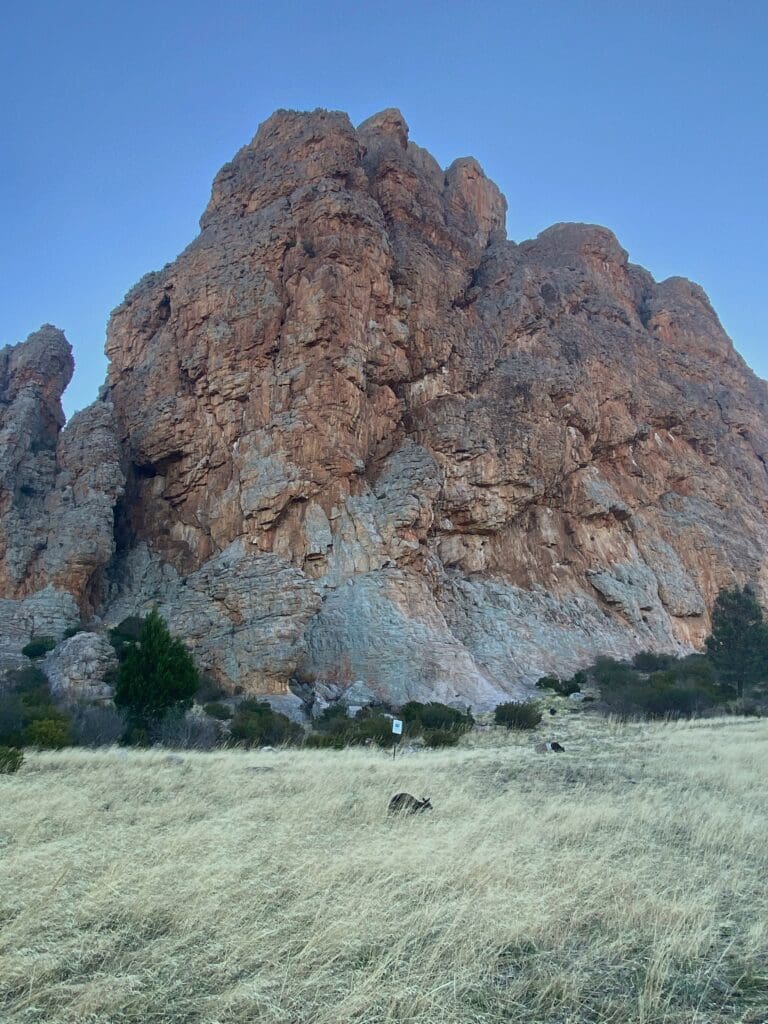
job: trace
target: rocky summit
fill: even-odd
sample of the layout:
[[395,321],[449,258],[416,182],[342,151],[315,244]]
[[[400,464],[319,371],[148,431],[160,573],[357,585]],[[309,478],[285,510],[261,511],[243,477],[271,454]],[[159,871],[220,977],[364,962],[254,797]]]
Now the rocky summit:
[[[112,316],[107,333],[108,378],[98,400],[65,425],[59,400],[74,367],[63,333],[49,325],[0,354],[0,639],[4,664],[14,665],[29,638],[87,624],[89,665],[100,663],[99,632],[155,604],[208,672],[231,692],[341,696],[351,703],[431,698],[483,708],[522,695],[544,673],[569,673],[604,653],[624,657],[642,649],[677,652],[701,645],[718,588],[751,580],[768,606],[768,389],[738,356],[701,288],[680,277],[656,283],[602,226],[561,223],[518,245],[505,237],[506,201],[473,158],[460,158],[445,170],[410,139],[401,113],[386,109],[355,128],[343,112],[278,111],[216,177],[198,237],[174,262],[140,280]],[[98,686],[71,658],[77,643],[49,655],[59,686]]]

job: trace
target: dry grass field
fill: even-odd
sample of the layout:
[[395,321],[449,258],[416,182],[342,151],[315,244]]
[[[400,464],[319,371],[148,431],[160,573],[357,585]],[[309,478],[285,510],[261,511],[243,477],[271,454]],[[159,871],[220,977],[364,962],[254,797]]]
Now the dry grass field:
[[[373,750],[184,753],[182,763],[161,751],[75,750],[30,755],[17,776],[0,776],[0,1018],[6,1024],[108,1024],[275,1022],[283,1024],[467,1024],[473,1022],[684,1024],[768,1021],[768,721],[724,720],[663,726],[621,726],[580,715],[557,719],[551,734],[567,746],[564,755],[536,755],[531,735],[475,734],[454,750],[415,753],[396,760]],[[432,796],[433,813],[392,821],[385,814],[388,798],[399,790]]]

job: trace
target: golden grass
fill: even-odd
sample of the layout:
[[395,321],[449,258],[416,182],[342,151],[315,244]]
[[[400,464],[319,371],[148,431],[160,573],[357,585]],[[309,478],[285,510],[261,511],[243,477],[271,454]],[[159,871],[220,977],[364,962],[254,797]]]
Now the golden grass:
[[[551,730],[567,747],[566,755],[535,755],[532,737],[476,733],[459,749],[406,755],[396,761],[372,750],[185,753],[180,764],[158,751],[82,751],[30,754],[18,775],[0,777],[0,1017],[5,1024],[96,1022],[107,1024],[277,1022],[287,1024],[524,1022],[625,1024],[759,1022],[768,1020],[768,824],[768,722],[736,720],[664,726],[621,726],[574,714]],[[388,798],[399,790],[432,796],[433,814],[392,821],[385,815]]]

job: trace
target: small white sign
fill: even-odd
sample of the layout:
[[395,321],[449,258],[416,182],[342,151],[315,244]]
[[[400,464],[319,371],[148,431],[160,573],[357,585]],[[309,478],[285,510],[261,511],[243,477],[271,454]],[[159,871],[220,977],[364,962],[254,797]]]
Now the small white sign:
[[403,730],[403,724],[402,720],[394,719],[392,721],[392,733],[396,735],[401,735]]

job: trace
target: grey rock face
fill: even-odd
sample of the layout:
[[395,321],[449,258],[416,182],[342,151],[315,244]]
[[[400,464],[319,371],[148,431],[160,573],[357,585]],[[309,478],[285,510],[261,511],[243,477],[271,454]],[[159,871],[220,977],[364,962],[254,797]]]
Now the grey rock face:
[[[463,645],[486,674],[497,681],[498,688],[513,699],[524,699],[531,686],[544,674],[566,676],[594,661],[596,652],[619,658],[626,658],[641,650],[661,645],[672,651],[683,649],[669,633],[661,642],[652,624],[644,622],[640,610],[631,625],[610,614],[596,599],[585,594],[553,594],[538,586],[531,589],[516,587],[500,579],[466,578],[453,572],[444,582],[439,593],[439,602],[452,633]],[[612,576],[605,585],[610,594],[632,603],[632,612],[638,601],[632,588]],[[487,702],[477,702],[478,711],[488,706]]]
[[46,514],[49,531],[47,544],[39,560],[39,572],[43,579],[50,580],[77,595],[83,612],[91,612],[103,602],[103,571],[115,551],[114,514],[116,502],[122,494],[125,480],[120,464],[121,456],[114,430],[112,406],[106,402],[97,402],[75,415],[60,434],[57,450],[57,471],[53,487],[46,503]]
[[31,577],[31,567],[46,544],[48,528],[45,506],[55,478],[57,438],[64,421],[60,398],[71,377],[74,367],[71,349],[62,332],[47,324],[20,345],[4,348],[0,353],[0,592],[6,597],[22,597],[35,588]]
[[396,570],[358,575],[328,594],[321,609],[308,625],[305,653],[296,670],[300,680],[333,680],[345,687],[347,703],[363,704],[369,697],[398,704],[411,700],[468,703],[478,707],[497,703],[503,687],[483,672],[467,649],[451,631],[425,582],[417,576]]
[[6,348],[0,354],[0,593],[7,598],[23,598],[48,585],[73,595],[83,614],[90,614],[101,601],[101,571],[114,552],[114,509],[124,483],[110,403],[98,402],[74,416],[65,429],[60,399],[74,368],[69,344],[61,331],[48,325],[17,346]]
[[211,672],[225,687],[235,692],[268,693],[287,693],[288,679],[303,650],[306,625],[321,605],[316,586],[302,571],[276,556],[248,551],[244,542],[238,541],[183,579],[172,567],[153,557],[144,545],[135,549],[114,567],[114,587],[106,622],[113,626],[129,615],[147,613],[155,603],[175,634],[186,638],[203,668]]
[[117,667],[117,660],[113,647],[104,636],[96,633],[81,632],[65,640],[49,653],[41,663],[41,667],[48,679],[53,695],[63,702],[70,703],[80,701],[109,701],[113,695],[113,688],[105,679],[110,671]]
[[0,651],[11,654],[18,654],[25,645],[34,637],[45,636],[60,638],[67,629],[76,625],[79,619],[79,611],[76,601],[69,592],[57,589],[50,585],[22,600],[0,599]]

